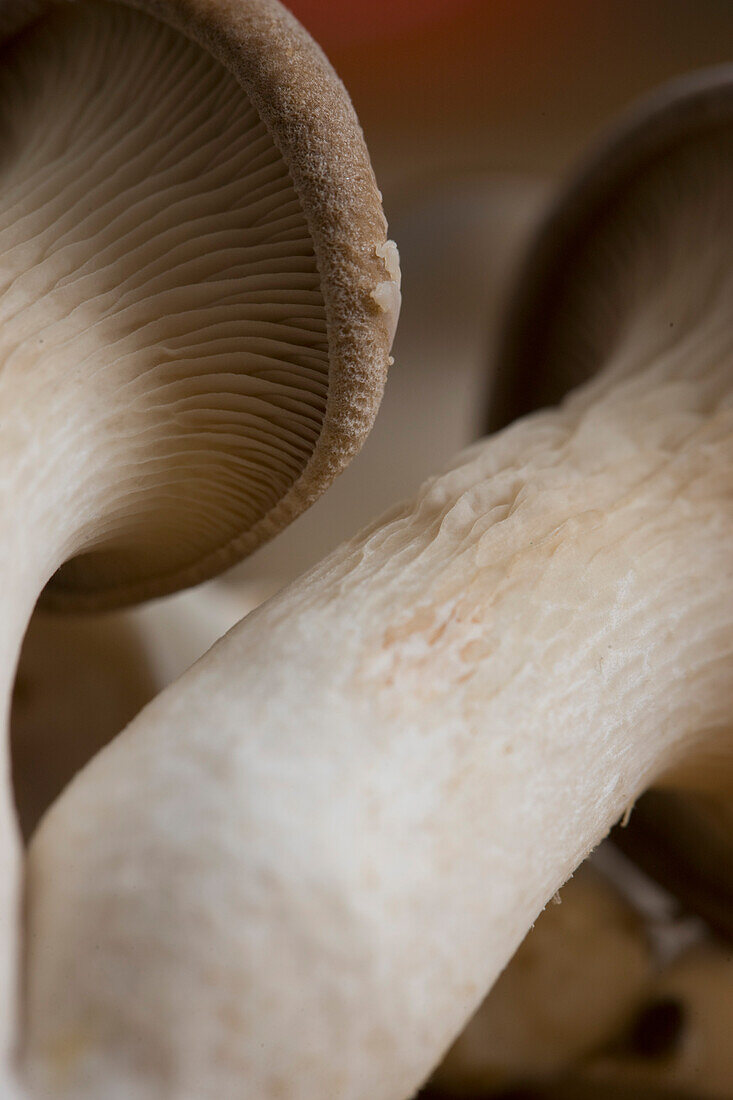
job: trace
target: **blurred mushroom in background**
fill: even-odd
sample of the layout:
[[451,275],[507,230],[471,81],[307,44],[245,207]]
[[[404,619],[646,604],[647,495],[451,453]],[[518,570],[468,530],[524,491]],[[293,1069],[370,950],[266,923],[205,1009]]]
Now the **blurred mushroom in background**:
[[444,461],[480,431],[487,390],[486,351],[500,306],[507,271],[542,202],[545,187],[533,180],[490,175],[437,189],[393,219],[392,231],[401,239],[401,265],[410,285],[394,347],[395,360],[377,421],[364,447],[363,462],[355,461],[297,523],[237,568],[196,589],[115,614],[58,617],[39,609],[33,618],[20,660],[12,718],[14,783],[26,835],[50,801],[80,767],[130,721],[142,706],[187,668],[239,619],[397,498],[411,494],[433,465]]
[[590,1088],[598,1082],[608,1087],[625,1083],[638,1088],[642,1097],[646,1088],[667,1089],[683,1092],[700,1100],[729,1100],[733,1087],[733,1044],[731,1040],[733,1021],[733,944],[709,937],[681,954],[657,975],[627,1026],[607,1051],[596,1054],[581,1070]]

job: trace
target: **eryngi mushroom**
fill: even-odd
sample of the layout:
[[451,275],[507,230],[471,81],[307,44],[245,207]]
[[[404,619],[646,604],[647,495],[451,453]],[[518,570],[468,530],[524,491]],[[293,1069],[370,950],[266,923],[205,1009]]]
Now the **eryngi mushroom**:
[[39,608],[32,616],[24,638],[12,693],[10,732],[14,802],[21,833],[27,842],[43,813],[71,778],[100,748],[118,734],[156,694],[181,674],[239,619],[280,586],[270,578],[228,586],[215,581],[161,600],[97,615],[86,612],[59,614]]
[[733,1058],[730,1039],[731,991],[733,984],[733,959],[728,945],[710,939],[687,949],[659,974],[627,1031],[611,1049],[598,1054],[579,1072],[591,1088],[599,1083],[635,1085],[643,1096],[647,1087],[687,1090],[699,1100],[725,1100],[730,1094]]
[[733,174],[733,72],[726,70],[665,91],[616,137],[558,203],[522,275],[524,325],[513,323],[515,346],[504,361],[531,391],[568,374],[579,386],[560,406],[536,413],[466,451],[418,493],[249,616],[153,703],[73,781],[44,819],[30,848],[26,1072],[39,1097],[156,1098],[401,1100],[413,1094],[512,955],[539,910],[642,790],[657,779],[729,783],[733,629],[733,292],[728,232]]
[[[110,607],[175,590],[213,575],[275,534],[315,499],[357,451],[371,425],[381,395],[399,302],[397,263],[358,122],[343,87],[319,49],[277,0],[244,0],[240,3],[158,0],[136,4],[3,1],[0,85],[0,491],[3,601],[0,634],[0,693],[6,712],[20,643],[33,605],[44,586],[46,603],[67,609]],[[18,885],[18,844],[11,806],[6,745],[2,752],[6,779],[0,803],[0,1051],[8,1049],[16,987],[13,975]]]
[[441,1095],[457,1100],[466,1096],[478,1100],[514,1086],[551,1079],[575,1069],[590,1054],[596,1054],[637,1011],[653,972],[652,944],[640,912],[605,878],[587,862],[572,876],[556,899],[548,904],[476,1014],[461,1033],[432,1078],[432,1087]]

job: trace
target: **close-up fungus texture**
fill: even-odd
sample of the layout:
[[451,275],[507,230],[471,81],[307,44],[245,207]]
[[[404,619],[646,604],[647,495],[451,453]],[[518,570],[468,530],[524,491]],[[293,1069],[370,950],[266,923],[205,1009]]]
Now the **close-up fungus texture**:
[[[96,1096],[101,1075],[123,1095],[239,1096],[243,1080],[256,1096],[406,1098],[415,1092],[509,959],[545,904],[648,784],[726,783],[733,630],[729,550],[733,526],[732,386],[726,243],[718,230],[728,202],[732,150],[728,130],[716,120],[717,84],[674,88],[641,112],[566,192],[526,262],[539,268],[529,316],[540,318],[545,293],[554,294],[553,320],[532,340],[540,371],[592,376],[558,406],[531,415],[460,455],[418,492],[245,619],[149,707],[71,783],[42,821],[29,850],[26,1070],[39,1095]],[[546,241],[567,224],[550,273]],[[687,269],[692,247],[697,261],[694,285]],[[581,224],[565,210],[587,210]]]
[[[293,485],[308,461],[323,422],[328,394],[328,348],[325,307],[311,233],[289,173],[269,131],[233,76],[197,45],[149,16],[115,5],[81,3],[59,7],[19,36],[4,53],[0,95],[2,115],[2,346],[4,388],[30,383],[36,430],[55,451],[54,465],[83,469],[79,492],[88,496],[103,451],[110,451],[106,482],[94,490],[112,497],[104,526],[80,563],[66,566],[66,585],[83,569],[85,587],[98,587],[132,545],[152,574],[172,573],[255,525]],[[41,417],[52,402],[56,430]],[[154,504],[147,489],[153,481],[158,488]],[[107,549],[120,536],[125,548]]]
[[[0,689],[6,717],[0,809],[0,1100],[580,1100],[724,1100],[733,1096],[733,811],[730,806],[733,669],[733,285],[728,224],[733,193],[733,65],[723,63],[733,23],[713,0],[672,0],[668,21],[651,4],[601,0],[589,16],[568,0],[542,5],[405,3],[251,0],[0,0],[0,517],[3,533]],[[316,29],[354,90],[402,251],[388,236],[382,198],[349,93],[306,27]],[[386,111],[390,59],[404,68],[405,98]],[[477,65],[493,56],[489,29],[513,64]]]

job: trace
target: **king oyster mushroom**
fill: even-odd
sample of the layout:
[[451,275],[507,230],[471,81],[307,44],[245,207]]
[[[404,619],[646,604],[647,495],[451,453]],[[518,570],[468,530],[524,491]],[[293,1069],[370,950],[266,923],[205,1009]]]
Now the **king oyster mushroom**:
[[[2,0],[0,88],[0,513],[3,518],[3,611],[0,635],[0,692],[7,715],[15,664],[28,617],[42,588],[46,604],[75,609],[120,605],[196,582],[220,570],[276,533],[316,498],[362,444],[379,404],[399,304],[398,267],[359,126],[345,91],[317,46],[277,0],[226,2],[159,0],[137,3]],[[9,788],[6,743],[0,813],[0,1061],[7,1052],[14,1013],[18,846]]]
[[728,226],[733,170],[733,70],[699,76],[658,96],[595,158],[551,214],[520,279],[525,326],[514,323],[502,366],[528,388],[553,396],[555,380],[569,373],[579,386],[561,405],[535,414],[469,449],[419,492],[244,620],[151,705],[72,782],[41,823],[29,855],[25,1075],[39,1097],[157,1098],[400,1100],[412,1095],[499,974],[543,905],[644,788],[657,781],[728,783],[733,636],[733,328]]

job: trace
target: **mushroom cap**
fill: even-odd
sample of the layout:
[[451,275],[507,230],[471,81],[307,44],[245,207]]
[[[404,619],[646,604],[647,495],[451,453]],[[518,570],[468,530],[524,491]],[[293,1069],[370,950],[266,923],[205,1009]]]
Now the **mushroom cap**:
[[[628,314],[635,310],[634,287],[627,262],[633,255],[635,240],[624,241],[626,256],[604,255],[604,237],[630,199],[656,187],[661,176],[696,145],[729,130],[733,114],[733,65],[725,65],[696,72],[666,84],[637,105],[589,157],[569,185],[552,203],[520,264],[508,298],[504,324],[497,338],[488,427],[491,432],[541,407],[557,404],[565,395],[592,377],[602,366]],[[606,298],[601,315],[588,318],[585,284],[597,301]]]
[[[186,409],[160,402],[169,451],[142,487],[146,508],[122,509],[54,575],[45,592],[46,603],[79,609],[117,606],[170,592],[218,573],[277,533],[316,499],[356,453],[370,429],[381,398],[399,306],[399,275],[396,248],[388,240],[381,202],[358,121],[345,90],[317,44],[277,0],[134,0],[130,3],[6,0],[0,19],[3,48],[22,64],[35,35],[48,42],[65,37],[55,26],[76,22],[73,34],[93,36],[89,20],[104,24],[124,17],[161,38],[149,49],[148,93],[129,60],[134,96],[122,89],[119,112],[109,110],[105,126],[124,128],[128,106],[164,136],[173,134],[189,102],[195,106],[204,91],[194,82],[192,54],[203,54],[227,83],[205,139],[218,143],[185,184],[193,213],[177,219],[174,190],[158,204],[163,234],[147,241],[146,264],[167,230],[176,234],[175,247],[189,249],[189,267],[171,268],[172,289],[185,296],[181,312],[211,305],[211,280],[230,278],[226,317],[203,323],[196,339],[212,340],[211,385],[200,384]],[[169,333],[163,333],[158,361],[140,363],[160,388],[186,380],[186,355],[181,353],[178,373],[171,373]],[[244,229],[231,220],[232,192],[249,171],[259,204]],[[213,189],[205,217],[224,217],[209,251],[196,237],[196,186]],[[166,84],[155,68],[174,39],[178,53],[164,74],[184,81],[169,99],[177,113],[170,124],[158,110]],[[78,114],[94,115],[94,98],[108,94],[104,84],[120,79],[120,68],[108,75],[97,71],[73,87],[90,101],[77,106]],[[243,93],[241,133],[232,119],[232,85]],[[169,475],[180,440],[191,473]],[[123,54],[125,38],[109,26],[104,48]],[[150,305],[154,321],[167,321],[166,302]],[[267,296],[283,263],[283,294]],[[158,526],[139,539],[140,514]],[[184,162],[198,134],[173,155]],[[251,163],[244,156],[250,129],[254,151]],[[156,173],[143,159],[143,185]],[[87,208],[95,209],[95,189],[84,195]],[[197,463],[212,439],[217,450]],[[205,512],[196,495],[204,481]],[[221,173],[210,183],[209,162]],[[78,58],[78,70],[84,72],[88,57]],[[146,61],[142,48],[129,56]],[[174,518],[156,518],[166,507]],[[71,80],[72,66],[58,67]],[[36,69],[26,82],[36,88]],[[238,163],[231,149],[245,150]],[[291,221],[277,220],[282,207]],[[135,264],[134,249],[124,261]]]

